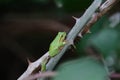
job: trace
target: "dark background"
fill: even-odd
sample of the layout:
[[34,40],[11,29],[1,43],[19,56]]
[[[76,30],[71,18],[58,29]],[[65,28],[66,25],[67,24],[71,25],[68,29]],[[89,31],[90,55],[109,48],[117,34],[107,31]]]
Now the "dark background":
[[[27,60],[28,57],[31,61],[34,61],[38,59],[40,57],[46,52],[48,51],[49,45],[56,35],[58,31],[64,31],[68,32],[73,25],[74,25],[75,21],[72,17],[73,16],[80,17],[82,14],[88,7],[92,2],[94,0],[0,0],[0,52],[1,56],[0,57],[1,65],[0,70],[2,75],[1,76],[1,80],[3,79],[6,80],[16,80],[26,69],[28,65]],[[114,7],[110,12],[108,15],[110,15],[120,10],[119,5],[118,3],[117,7]],[[73,54],[70,54],[74,57],[76,57],[72,55]],[[68,58],[70,57],[68,56],[67,56]]]

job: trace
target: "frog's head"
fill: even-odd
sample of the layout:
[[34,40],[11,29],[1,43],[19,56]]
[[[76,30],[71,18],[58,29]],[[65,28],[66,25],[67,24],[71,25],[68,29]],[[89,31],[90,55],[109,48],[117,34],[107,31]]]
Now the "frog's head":
[[66,34],[66,32],[60,32],[58,33],[60,40],[61,41],[65,40]]

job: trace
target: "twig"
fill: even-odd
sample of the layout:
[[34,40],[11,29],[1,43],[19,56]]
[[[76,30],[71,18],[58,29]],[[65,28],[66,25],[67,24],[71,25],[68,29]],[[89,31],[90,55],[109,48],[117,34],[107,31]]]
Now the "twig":
[[83,27],[85,27],[82,33],[82,35],[86,34],[86,33],[92,26],[95,22],[96,22],[106,13],[118,2],[120,1],[120,0],[108,0],[102,4],[98,10],[100,12],[97,12],[93,14],[91,20]]
[[49,56],[48,52],[46,53],[40,58],[36,61],[31,63],[32,62],[28,61],[29,63],[29,65],[27,69],[17,80],[23,80],[32,74],[36,69],[40,68],[41,64],[41,63],[45,58]]
[[[112,5],[118,1],[119,0],[114,0],[110,2],[112,3],[108,3],[111,5],[106,5],[104,4],[103,3],[102,8],[100,6],[100,5],[102,1],[103,0],[94,0],[94,1],[91,5],[86,11],[83,15],[82,17],[78,18],[76,18],[76,22],[72,29],[71,30],[68,34],[66,40],[69,41],[74,40],[76,36],[80,33],[82,36],[83,32],[84,34],[87,33],[91,26],[104,14],[110,9]],[[31,74],[32,74],[33,71],[40,66],[41,63],[44,58],[49,56],[48,51],[45,55],[36,61],[32,63],[28,66],[28,68],[20,78],[17,79],[19,80],[23,80],[23,78],[27,77]],[[52,70],[56,64],[57,64],[59,60],[68,48],[70,45],[71,44],[66,44],[59,54],[56,56],[50,59],[46,66],[47,70],[48,71]],[[99,10],[99,12],[95,13],[95,12],[98,8],[99,7],[100,7]],[[93,16],[92,18],[90,17]],[[105,5],[105,7],[103,6]],[[86,24],[87,22],[87,26]]]
[[43,73],[38,73],[31,75],[24,79],[25,80],[34,80],[38,78],[51,77],[55,76],[56,74],[56,72],[52,72],[48,71]]
[[111,78],[120,79],[120,73],[114,73],[110,75]]

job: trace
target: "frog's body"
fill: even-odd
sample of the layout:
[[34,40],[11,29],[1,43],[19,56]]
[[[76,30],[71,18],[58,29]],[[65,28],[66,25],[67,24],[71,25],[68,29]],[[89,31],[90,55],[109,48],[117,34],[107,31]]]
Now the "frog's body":
[[[64,32],[59,32],[57,36],[55,38],[50,45],[49,49],[49,53],[50,57],[53,57],[57,55],[65,44],[66,44],[65,37],[66,37],[66,33]],[[46,65],[48,61],[49,58],[47,59],[48,58],[44,59],[42,63],[41,64],[41,72],[47,71],[46,70]]]
[[59,53],[59,52],[66,43],[65,39],[66,35],[66,32],[59,32],[55,39],[54,39],[50,45],[49,50],[49,54],[52,58],[53,57]]

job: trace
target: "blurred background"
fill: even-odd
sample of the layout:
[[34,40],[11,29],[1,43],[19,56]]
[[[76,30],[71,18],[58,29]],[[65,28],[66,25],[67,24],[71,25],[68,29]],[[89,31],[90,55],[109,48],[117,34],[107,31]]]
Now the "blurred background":
[[[0,0],[0,49],[1,57],[0,55],[1,66],[0,70],[2,74],[1,79],[8,80],[16,80],[26,69],[28,65],[27,60],[28,57],[31,61],[35,61],[45,53],[48,51],[49,45],[52,40],[53,40],[57,33],[57,32],[62,31],[69,32],[69,31],[72,27],[74,25],[75,21],[72,17],[73,16],[80,17],[93,1],[94,0]],[[93,53],[93,49],[98,51],[99,53],[103,53],[104,57],[105,55],[106,57],[107,53],[111,53],[112,56],[114,55],[112,53],[116,53],[116,55],[120,54],[120,6],[118,2],[112,9],[111,9],[109,13],[102,17],[91,29],[92,33],[90,34],[85,35],[83,39],[81,39],[76,45],[78,50],[74,52],[78,54],[75,54],[71,53],[70,55],[66,54],[62,59],[62,60],[71,59],[86,54],[84,53],[88,53],[92,54]],[[118,67],[117,68],[118,71],[120,68]],[[120,67],[120,62],[119,65]]]

